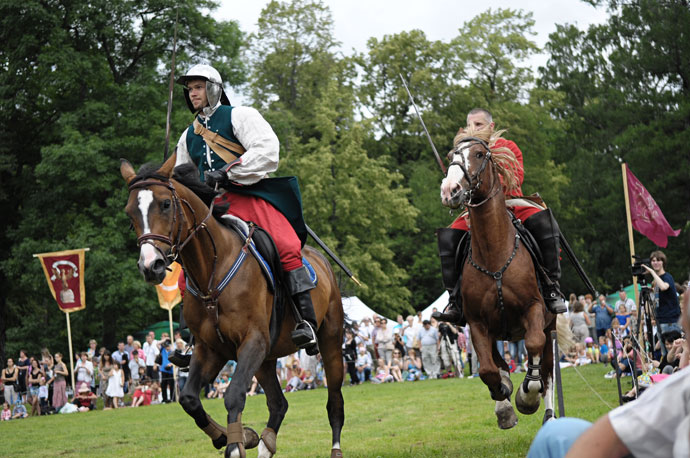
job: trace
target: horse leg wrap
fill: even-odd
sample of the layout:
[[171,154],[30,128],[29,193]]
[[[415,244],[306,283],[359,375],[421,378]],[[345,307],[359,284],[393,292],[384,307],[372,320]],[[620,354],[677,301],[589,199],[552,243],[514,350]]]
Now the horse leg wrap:
[[206,427],[202,428],[203,432],[213,440],[215,440],[225,434],[225,429],[217,423],[207,414],[206,415],[209,424]]
[[244,431],[241,420],[241,413],[236,422],[228,424],[227,429],[227,445],[236,444],[238,448],[241,457],[243,458],[246,456],[244,444]]
[[277,449],[276,444],[277,439],[276,436],[276,432],[271,428],[266,427],[261,434],[261,438],[264,442],[264,446],[273,454],[275,454]]

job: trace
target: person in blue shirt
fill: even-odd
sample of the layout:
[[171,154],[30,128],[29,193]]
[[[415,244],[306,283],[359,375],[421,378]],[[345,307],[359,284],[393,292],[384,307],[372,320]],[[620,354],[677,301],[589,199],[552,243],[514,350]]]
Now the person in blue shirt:
[[[160,353],[161,355],[161,364],[159,370],[161,375],[161,388],[163,400],[163,403],[167,403],[171,401],[175,401],[175,389],[173,373],[173,365],[169,360],[168,356],[172,351],[171,343],[170,340],[165,340],[162,344]],[[170,391],[168,395],[168,387]]]
[[613,308],[607,304],[604,295],[599,295],[597,304],[589,307],[588,313],[595,313],[595,326],[597,338],[606,335],[606,330],[611,327],[612,316],[614,312]]

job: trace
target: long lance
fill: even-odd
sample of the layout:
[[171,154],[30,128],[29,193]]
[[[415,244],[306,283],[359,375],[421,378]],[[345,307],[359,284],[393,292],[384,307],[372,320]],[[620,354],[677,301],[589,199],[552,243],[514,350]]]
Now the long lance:
[[166,135],[164,153],[164,161],[167,159],[169,151],[169,146],[171,126],[171,117],[173,96],[174,84],[175,63],[176,49],[179,11],[176,6],[176,18],[174,32],[174,36],[171,67],[169,86],[169,95],[167,108],[166,125]]
[[360,282],[356,278],[351,271],[344,263],[315,233],[305,222],[305,225],[307,232],[312,238],[328,255],[358,286],[362,286]]
[[445,166],[439,155],[431,137],[410,91],[404,78],[400,72],[399,74],[400,78],[407,93],[409,97],[410,101],[421,124],[434,153],[434,154],[444,176],[446,175],[447,171]]

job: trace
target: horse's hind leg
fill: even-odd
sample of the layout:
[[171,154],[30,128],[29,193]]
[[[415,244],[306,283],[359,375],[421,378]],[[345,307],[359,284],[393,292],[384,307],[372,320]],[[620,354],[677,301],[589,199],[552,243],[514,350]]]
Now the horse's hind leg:
[[224,401],[228,414],[227,439],[228,443],[225,452],[225,457],[242,458],[246,457],[244,444],[245,438],[241,420],[241,413],[244,409],[246,398],[246,393],[252,378],[266,357],[267,351],[267,337],[258,332],[254,332],[245,338],[237,352],[237,365],[231,381],[224,395]]
[[343,323],[342,306],[338,300],[331,302],[328,313],[318,332],[319,344],[326,377],[328,385],[328,394],[327,409],[329,421],[332,431],[332,443],[331,458],[342,457],[340,442],[341,431],[344,424],[344,401],[341,389],[344,377],[344,371],[342,351]]
[[528,368],[524,379],[517,391],[515,399],[517,410],[524,414],[532,414],[538,410],[540,402],[540,394],[544,393],[544,382],[541,374],[542,370],[544,347],[547,340],[544,331],[544,322],[543,305],[537,302],[532,305],[527,314],[524,315],[522,320],[525,328],[525,344],[528,354]]
[[256,375],[257,378],[263,389],[266,396],[266,401],[269,412],[269,417],[266,428],[262,432],[258,450],[258,458],[271,458],[276,452],[276,436],[286,413],[288,409],[288,403],[283,393],[276,374],[276,360],[264,361]]
[[197,340],[191,360],[188,379],[180,395],[180,403],[185,411],[194,419],[196,424],[212,441],[215,448],[220,450],[227,442],[225,428],[216,423],[204,410],[199,398],[200,392],[203,386],[215,378],[226,362],[221,360],[200,341]]

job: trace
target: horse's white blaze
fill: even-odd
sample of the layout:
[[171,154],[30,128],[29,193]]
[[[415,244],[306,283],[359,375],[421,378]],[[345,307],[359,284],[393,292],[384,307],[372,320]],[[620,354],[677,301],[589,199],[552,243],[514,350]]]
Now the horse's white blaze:
[[[143,224],[142,235],[147,234],[151,232],[148,217],[149,210],[153,201],[153,191],[146,189],[138,192],[137,197],[139,210],[141,215]],[[152,244],[148,243],[142,243],[140,250],[140,265],[146,268],[148,268],[158,255]]]
[[[446,178],[442,181],[441,190],[441,195],[444,200],[449,200],[453,192],[460,186],[460,182],[464,177],[464,173],[459,165],[451,165],[448,169]],[[460,156],[462,156],[465,164],[468,164],[469,156],[469,147],[463,147],[460,151],[453,154],[452,162],[460,161]]]
[[260,458],[272,458],[273,455],[264,444],[263,439],[261,439],[258,446],[258,453],[257,457]]

